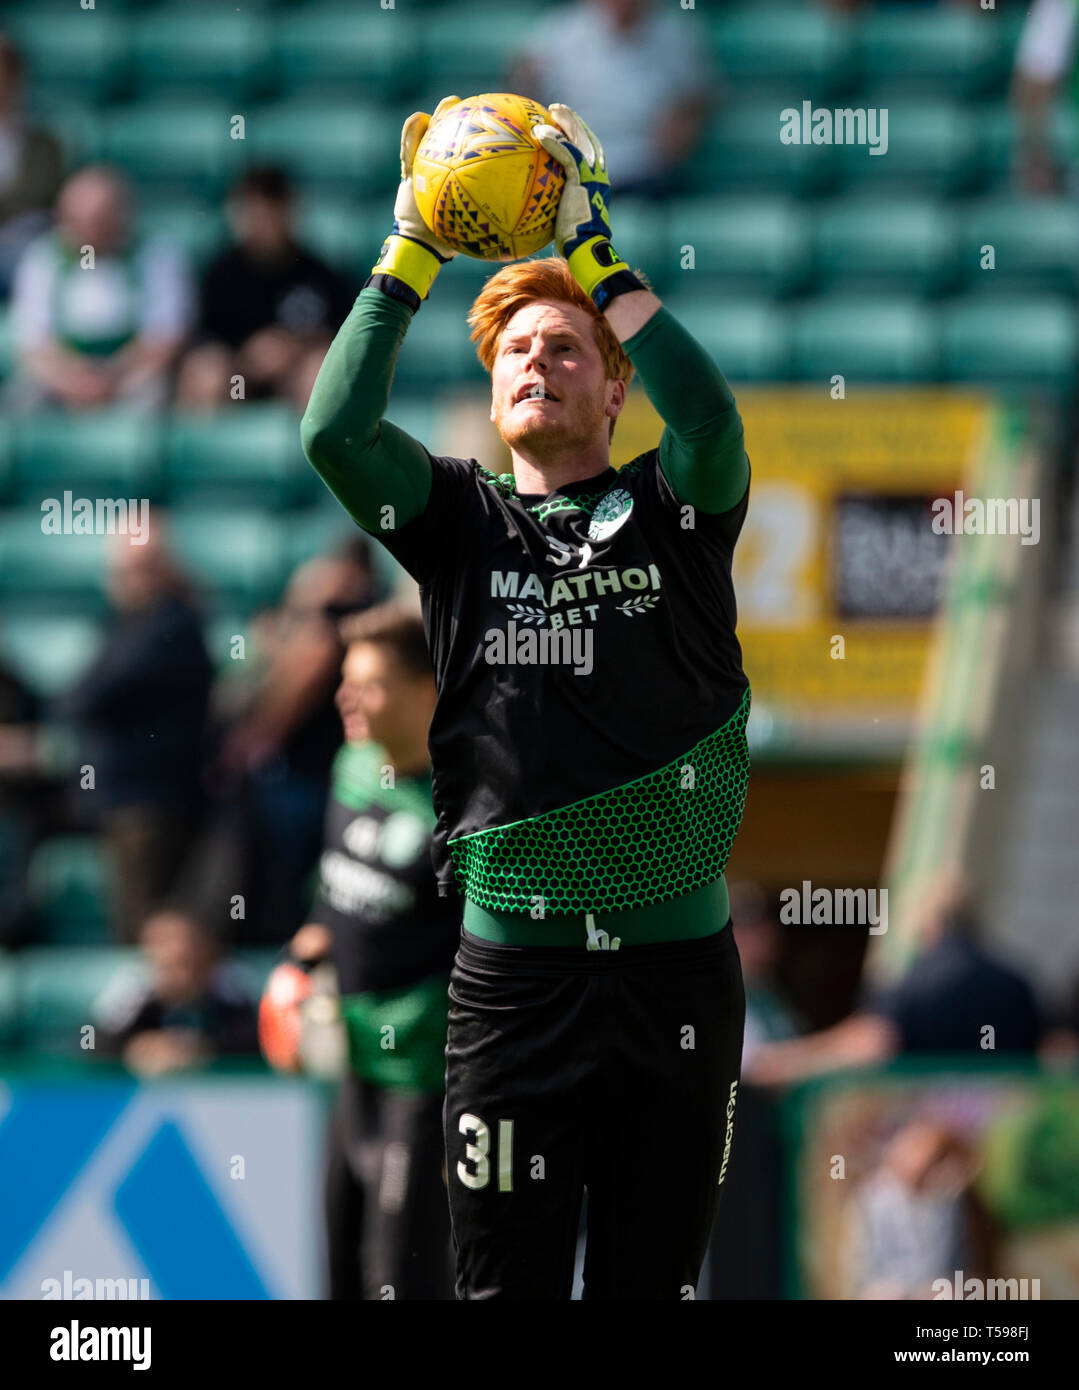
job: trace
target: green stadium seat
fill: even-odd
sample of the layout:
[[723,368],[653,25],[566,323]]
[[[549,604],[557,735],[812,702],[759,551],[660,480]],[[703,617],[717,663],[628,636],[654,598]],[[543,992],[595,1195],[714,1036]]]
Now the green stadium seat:
[[155,419],[117,407],[74,415],[46,412],[29,416],[18,422],[14,432],[15,485],[18,495],[28,503],[39,503],[45,495],[61,498],[66,488],[76,497],[137,499],[159,495],[159,427]]
[[247,611],[277,601],[285,580],[282,523],[269,514],[251,510],[192,508],[174,510],[167,521],[172,542],[194,581],[223,609]]
[[[332,105],[322,101],[310,104],[296,102],[269,105],[254,110],[247,122],[246,145],[252,158],[282,164],[303,184],[330,186],[339,192],[343,187],[359,198],[393,192],[400,180],[399,151],[402,118],[398,113],[356,103]],[[387,210],[392,225],[392,195]]]
[[13,443],[14,430],[9,420],[0,419],[0,498],[5,502],[9,500],[14,490]]
[[[971,114],[981,139],[980,161],[986,170],[989,189],[1006,196],[1013,192],[1017,151],[1020,147],[1020,132],[1015,112],[1005,99],[971,107]],[[1079,113],[1071,101],[1062,96],[1050,111],[1048,121],[1048,139],[1053,156],[1061,166],[1070,166],[1075,161],[1075,153],[1079,146]]]
[[253,115],[246,117],[246,139],[233,139],[231,117],[237,113],[230,106],[213,102],[197,102],[190,100],[137,103],[107,111],[103,117],[99,154],[124,169],[141,185],[156,189],[170,187],[191,197],[216,198],[251,158]]
[[866,85],[876,85],[888,81],[959,94],[982,90],[999,71],[997,17],[972,8],[944,5],[911,7],[907,6],[871,8],[860,18],[857,31],[859,56]]
[[285,403],[240,401],[207,415],[174,415],[164,445],[170,498],[185,505],[206,501],[237,502],[247,507],[285,507],[313,492],[312,471],[302,453],[298,414]]
[[404,95],[416,83],[418,56],[412,40],[411,26],[401,22],[412,17],[388,12],[376,6],[363,11],[334,6],[310,6],[281,14],[276,23],[276,43],[279,90],[284,96],[313,87],[339,95],[346,91],[356,100],[392,100]]
[[537,16],[534,23],[516,6],[491,3],[447,7],[430,15],[416,35],[422,40],[421,60],[425,75],[424,85],[419,89],[420,110],[431,111],[442,96],[453,94],[464,97],[485,92],[505,92],[511,61],[521,54],[531,31],[541,23]]
[[451,386],[468,381],[486,381],[487,377],[479,363],[466,320],[466,315],[471,303],[471,297],[452,292],[451,283],[445,286],[437,285],[428,301],[423,304],[407,333],[399,354],[395,380],[403,386],[428,389],[442,385]]
[[310,250],[343,272],[358,278],[361,284],[377,260],[382,241],[393,225],[392,200],[388,208],[384,199],[373,203],[348,201],[308,194],[301,201],[298,211],[298,228],[300,241]]
[[924,381],[932,379],[936,370],[938,350],[935,314],[909,298],[880,298],[839,296],[819,298],[798,309],[793,316],[793,345],[794,373],[797,379],[828,382],[833,375],[841,375],[849,381]]
[[822,206],[815,220],[816,249],[815,266],[819,284],[829,288],[834,284],[885,289],[906,289],[915,295],[931,296],[950,283],[954,274],[956,231],[955,218],[949,207],[937,201],[910,196],[903,199],[836,199]]
[[101,639],[101,625],[91,617],[55,613],[51,614],[16,609],[4,613],[0,621],[0,651],[6,664],[33,689],[45,697],[52,697],[71,687],[85,669],[97,650]]
[[[700,188],[728,191],[755,189],[773,193],[778,189],[799,196],[826,190],[834,186],[839,174],[839,161],[835,150],[824,146],[780,143],[782,101],[773,100],[747,100],[726,110],[711,122],[696,151],[692,167],[693,191]],[[800,109],[792,99],[791,108]]]
[[140,16],[133,25],[133,65],[138,93],[155,97],[168,88],[211,91],[235,103],[263,93],[271,76],[269,28],[265,20],[246,11],[206,8],[193,16],[189,5],[174,5]]
[[19,957],[11,952],[0,949],[0,1050],[6,1051],[14,1048],[19,1040],[20,1017],[19,1006]]
[[978,186],[985,176],[980,157],[980,140],[974,116],[961,103],[928,97],[896,99],[883,92],[864,92],[857,103],[843,102],[842,107],[888,110],[887,147],[885,154],[871,154],[868,144],[845,144],[835,147],[841,170],[841,183],[863,189],[886,188],[895,192],[912,191],[924,195],[950,196]]
[[201,201],[181,198],[159,198],[146,202],[138,211],[138,231],[143,237],[166,240],[177,246],[192,266],[199,270],[228,244],[227,226],[220,208]]
[[[683,282],[689,286],[708,280],[720,292],[737,287],[741,297],[787,293],[804,279],[809,267],[808,219],[796,203],[779,197],[751,196],[688,200],[668,203],[664,264],[672,269],[668,285],[675,293]],[[695,269],[681,270],[682,247],[694,247]]]
[[682,324],[711,354],[724,374],[733,380],[761,381],[784,380],[789,376],[789,337],[787,312],[768,300],[703,300],[698,292],[688,289],[667,297],[665,305]]
[[128,80],[130,60],[130,20],[115,14],[84,10],[76,3],[60,7],[24,3],[3,16],[3,28],[18,45],[30,77],[27,87],[40,98],[55,96],[88,104],[102,102],[122,91]]
[[145,968],[138,947],[62,947],[47,946],[23,950],[18,959],[20,1038],[23,1049],[57,1055],[80,1055],[81,1028],[97,1022],[97,1007],[106,989],[114,990],[121,980],[143,978]]
[[107,537],[102,534],[45,534],[42,530],[43,515],[40,507],[30,506],[0,513],[0,594],[5,602],[14,598],[32,597],[37,603],[75,613],[99,613],[104,605],[103,580]]
[[105,851],[97,836],[59,836],[46,840],[35,849],[29,867],[29,889],[37,920],[46,941],[58,945],[109,945],[110,914],[109,867]]
[[710,33],[724,77],[736,85],[750,84],[758,91],[769,85],[813,93],[817,99],[846,88],[852,79],[853,28],[848,18],[812,7],[763,8],[756,5],[734,10],[718,9],[709,16]]
[[615,189],[612,195],[611,210],[617,229],[618,250],[627,263],[644,271],[657,294],[662,294],[678,275],[678,262],[667,254],[671,238],[667,230],[672,222],[669,205],[658,206],[630,195],[623,200]]
[[1076,378],[1078,325],[1074,305],[1065,298],[1031,298],[987,295],[960,300],[943,308],[943,374],[948,380],[1008,383],[1059,391],[1072,390]]
[[[970,290],[979,292],[989,284],[996,288],[1003,285],[1030,290],[1075,291],[1079,278],[1079,208],[1072,198],[1026,198],[1013,196],[981,200],[967,204],[961,209],[955,242]],[[981,269],[981,247],[988,245],[995,249],[995,269]]]

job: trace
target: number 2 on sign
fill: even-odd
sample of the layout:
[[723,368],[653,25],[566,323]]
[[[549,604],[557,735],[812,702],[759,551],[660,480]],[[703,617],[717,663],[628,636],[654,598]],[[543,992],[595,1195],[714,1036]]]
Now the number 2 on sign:
[[[490,1177],[490,1128],[476,1115],[466,1112],[459,1117],[459,1133],[466,1136],[465,1160],[457,1162],[456,1169],[459,1179],[472,1190],[480,1190],[486,1186]],[[513,1120],[499,1120],[498,1127],[497,1162],[499,1191],[512,1191],[512,1170]],[[469,1170],[467,1163],[474,1164],[474,1172]],[[466,1139],[470,1133],[475,1137],[471,1140]]]

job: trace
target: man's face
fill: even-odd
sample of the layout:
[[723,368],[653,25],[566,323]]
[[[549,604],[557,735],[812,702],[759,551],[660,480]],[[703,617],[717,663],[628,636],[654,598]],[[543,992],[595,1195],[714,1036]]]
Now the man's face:
[[549,454],[553,451],[570,451],[608,440],[610,420],[618,415],[625,397],[625,383],[607,380],[602,358],[594,339],[592,318],[577,305],[541,299],[521,307],[507,323],[500,338],[492,373],[492,419],[507,446],[521,445]]
[[335,698],[347,742],[361,742],[369,738],[386,746],[399,746],[418,737],[426,738],[434,702],[434,679],[412,676],[387,645],[371,642],[354,642],[348,647],[342,668],[342,680]]

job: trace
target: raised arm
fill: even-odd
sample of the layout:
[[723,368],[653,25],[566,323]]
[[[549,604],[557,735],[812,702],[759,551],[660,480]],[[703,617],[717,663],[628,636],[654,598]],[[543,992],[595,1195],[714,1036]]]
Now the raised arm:
[[[431,465],[424,446],[384,418],[398,354],[410,320],[428,294],[440,267],[454,257],[454,251],[427,229],[419,215],[412,188],[412,164],[415,151],[432,117],[417,111],[404,123],[401,140],[401,180],[395,204],[393,229],[381,248],[379,259],[327,353],[301,423],[301,439],[306,456],[347,511],[366,530],[378,534],[389,526],[400,527],[423,512],[431,489]],[[459,98],[447,97],[437,111]]]
[[566,180],[557,215],[556,244],[578,282],[605,316],[640,374],[646,393],[666,425],[659,446],[659,463],[677,498],[708,513],[726,512],[742,499],[749,481],[749,466],[744,449],[742,423],[727,381],[708,353],[631,271],[612,246],[608,205],[610,188],[603,150],[596,136],[576,113],[557,102],[549,108],[555,125],[538,126],[534,132],[542,145],[564,165]]

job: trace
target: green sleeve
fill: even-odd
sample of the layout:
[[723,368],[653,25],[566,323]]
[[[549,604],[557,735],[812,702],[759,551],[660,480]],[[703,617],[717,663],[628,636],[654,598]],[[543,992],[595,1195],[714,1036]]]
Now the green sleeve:
[[749,463],[745,452],[742,422],[728,383],[711,356],[664,306],[634,335],[622,344],[639,375],[646,394],[665,424],[658,451],[659,464],[678,500],[708,513],[725,513],[743,498],[749,481]]
[[425,447],[405,432],[382,418],[387,408],[396,360],[413,311],[409,307],[372,286],[363,289],[329,349],[315,383],[300,429],[305,455],[345,509],[361,527],[376,534],[385,530],[382,508],[392,506],[395,529],[422,513],[431,489],[431,463]]

